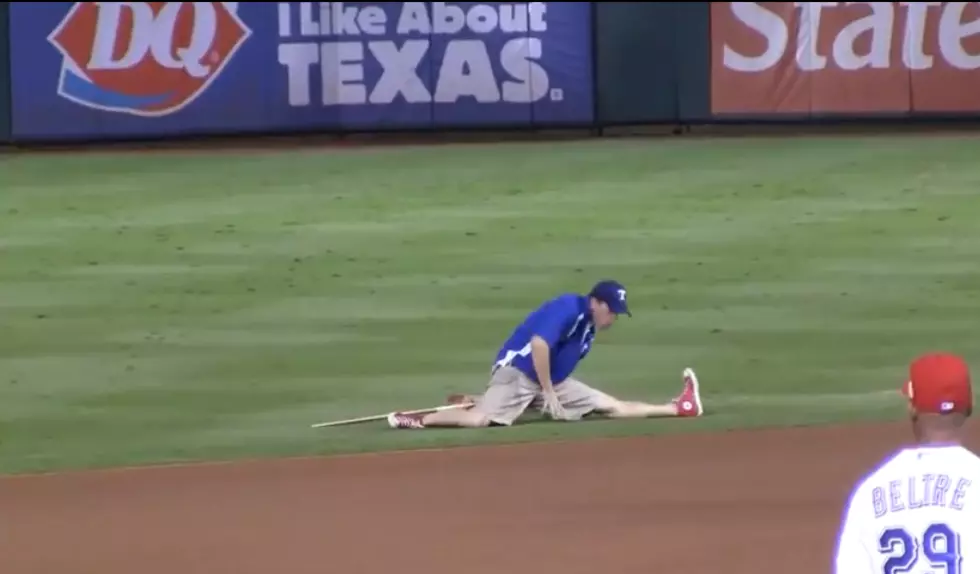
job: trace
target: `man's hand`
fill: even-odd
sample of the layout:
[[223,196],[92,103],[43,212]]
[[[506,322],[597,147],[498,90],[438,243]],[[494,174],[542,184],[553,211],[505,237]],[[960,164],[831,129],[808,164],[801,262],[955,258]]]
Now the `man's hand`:
[[555,420],[564,420],[568,417],[558,397],[551,380],[550,359],[550,348],[547,341],[537,335],[531,338],[532,359],[537,377],[542,390],[542,411]]
[[542,411],[555,420],[567,420],[567,413],[561,403],[553,387],[550,383],[547,389],[542,385],[542,401],[543,399]]

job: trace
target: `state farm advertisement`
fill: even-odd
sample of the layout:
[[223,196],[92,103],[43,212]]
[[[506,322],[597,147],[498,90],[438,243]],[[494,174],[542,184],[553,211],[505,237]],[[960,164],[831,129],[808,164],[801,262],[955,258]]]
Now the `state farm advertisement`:
[[897,114],[913,112],[980,112],[980,3],[974,2],[758,2],[712,2],[711,7],[712,74],[711,103],[714,114]]

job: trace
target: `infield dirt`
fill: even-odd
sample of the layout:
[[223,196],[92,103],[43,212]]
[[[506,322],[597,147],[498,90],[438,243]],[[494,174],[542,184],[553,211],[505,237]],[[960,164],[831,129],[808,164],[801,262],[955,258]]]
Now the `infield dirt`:
[[[0,478],[0,502],[8,534],[0,539],[5,574],[285,574],[364,573],[401,571],[431,574],[576,573],[780,573],[808,574],[828,571],[841,510],[851,485],[909,437],[905,423],[751,431],[348,456],[140,468]],[[980,445],[976,431],[971,446]]]

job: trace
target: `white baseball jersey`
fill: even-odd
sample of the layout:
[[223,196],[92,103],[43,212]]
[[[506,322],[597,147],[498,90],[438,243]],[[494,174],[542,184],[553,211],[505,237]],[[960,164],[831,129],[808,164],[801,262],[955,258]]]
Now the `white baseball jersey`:
[[923,446],[901,450],[856,486],[848,503],[838,544],[835,569],[836,574],[980,574],[980,458],[961,446]]

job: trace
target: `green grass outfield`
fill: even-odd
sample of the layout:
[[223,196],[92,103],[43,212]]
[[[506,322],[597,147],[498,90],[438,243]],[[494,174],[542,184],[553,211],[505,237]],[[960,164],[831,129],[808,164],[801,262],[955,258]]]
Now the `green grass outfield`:
[[[47,155],[0,157],[0,473],[217,458],[307,454],[824,422],[901,416],[896,390],[914,353],[944,347],[977,361],[980,307],[980,139],[888,136],[876,138],[595,140],[590,142],[258,153]],[[594,280],[611,276],[627,283],[635,316],[602,335],[580,374],[600,387],[631,398],[668,399],[677,392],[683,367],[696,367],[711,416],[693,420],[529,424],[509,429],[394,432],[381,423],[316,431],[308,426],[318,421],[438,404],[447,392],[480,390],[498,345],[517,321],[542,299],[563,290],[586,290]]]

